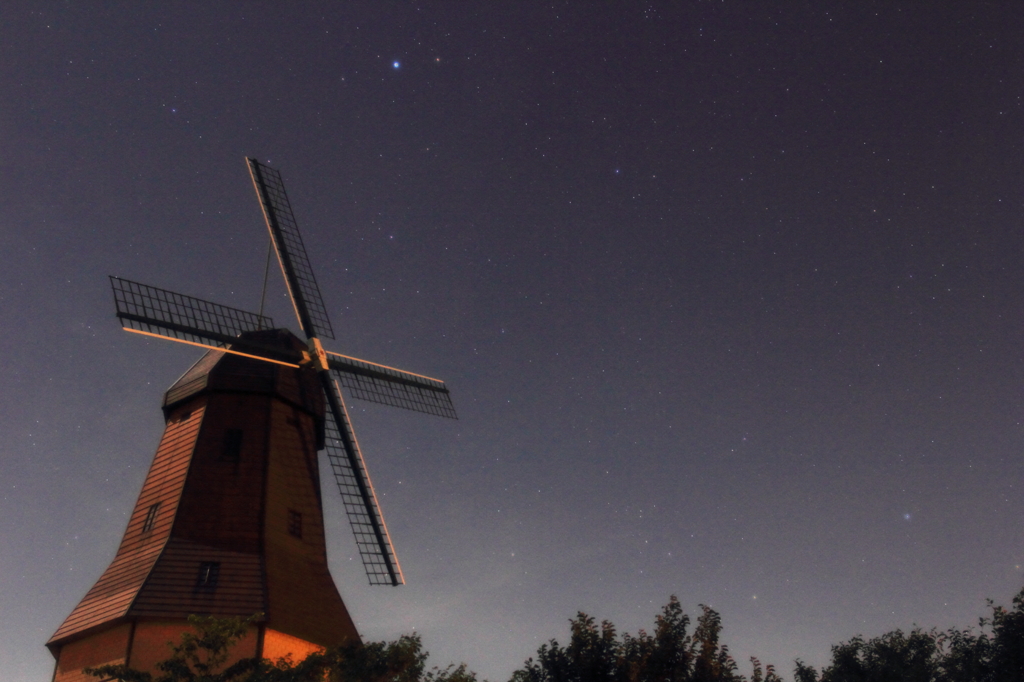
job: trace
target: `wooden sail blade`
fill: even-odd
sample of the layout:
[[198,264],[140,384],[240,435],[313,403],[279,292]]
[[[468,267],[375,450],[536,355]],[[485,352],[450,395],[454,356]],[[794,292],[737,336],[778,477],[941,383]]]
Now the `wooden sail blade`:
[[188,344],[219,349],[227,352],[294,367],[303,359],[299,355],[285,354],[278,348],[238,338],[239,334],[273,328],[273,322],[269,317],[263,316],[117,277],[110,276],[117,316],[126,331],[163,338]]
[[441,380],[350,357],[327,352],[329,366],[339,384],[350,390],[354,398],[447,418],[458,419],[451,400],[449,391]]
[[370,585],[404,585],[404,579],[356,439],[337,385],[327,371],[320,373],[327,401],[325,450],[345,508]]
[[334,334],[310,262],[279,172],[249,157],[247,161],[265,218],[300,325],[307,337],[325,336],[334,339]]

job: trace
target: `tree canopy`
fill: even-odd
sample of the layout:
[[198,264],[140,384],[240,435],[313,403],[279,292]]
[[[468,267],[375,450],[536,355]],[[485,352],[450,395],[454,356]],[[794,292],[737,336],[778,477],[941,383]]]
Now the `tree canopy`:
[[[571,637],[568,645],[563,647],[555,639],[541,646],[535,659],[531,658],[512,677],[512,682],[740,682],[748,679],[740,674],[727,646],[720,643],[722,624],[720,615],[713,609],[704,605],[693,632],[689,632],[690,620],[676,597],[672,596],[656,619],[653,635],[641,629],[636,636],[625,633],[619,638],[612,623],[603,620],[599,625],[591,616],[581,612],[571,622]],[[780,680],[771,665],[762,670],[760,662],[752,658],[753,667],[752,682],[776,682]]]
[[796,682],[1019,682],[1024,681],[1024,589],[1013,598],[1013,608],[1008,610],[989,601],[992,616],[980,618],[978,629],[953,629],[943,632],[914,628],[909,634],[896,630],[872,639],[857,636],[848,641],[832,647],[831,663],[819,672],[797,660],[794,675]]
[[[510,682],[783,682],[773,667],[751,657],[751,676],[742,675],[727,646],[721,642],[722,618],[713,608],[702,605],[695,627],[674,595],[656,617],[653,633],[618,634],[612,622],[600,621],[582,612],[570,621],[570,639],[565,647],[555,639],[545,644],[512,675]],[[476,676],[463,665],[426,669],[427,656],[418,635],[405,635],[392,642],[356,643],[315,653],[301,661],[248,658],[229,664],[231,647],[262,617],[259,613],[249,618],[190,617],[194,632],[184,634],[168,659],[158,664],[158,676],[122,665],[109,665],[86,670],[95,677],[118,682],[417,682],[476,682]],[[1009,610],[989,601],[991,615],[981,618],[977,628],[940,630],[895,630],[869,640],[860,635],[832,647],[830,663],[819,671],[797,659],[793,675],[796,682],[1024,682],[1024,590],[1020,591]]]

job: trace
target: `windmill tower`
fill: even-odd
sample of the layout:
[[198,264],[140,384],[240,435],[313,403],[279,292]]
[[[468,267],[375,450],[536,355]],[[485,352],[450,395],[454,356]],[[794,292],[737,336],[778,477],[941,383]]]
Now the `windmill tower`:
[[234,656],[276,658],[290,654],[297,660],[317,649],[360,637],[328,570],[317,452],[322,449],[339,489],[369,581],[374,585],[398,585],[405,582],[342,398],[342,385],[357,398],[454,419],[456,415],[443,381],[323,350],[320,338],[334,335],[279,173],[251,158],[248,165],[305,342],[266,317],[111,276],[118,319],[127,331],[211,348],[164,395],[165,430],[114,560],[47,643],[56,660],[54,682],[89,681],[82,668],[120,662],[145,671],[170,654],[166,643],[179,640],[188,615],[247,616],[262,612],[266,617],[237,645]]

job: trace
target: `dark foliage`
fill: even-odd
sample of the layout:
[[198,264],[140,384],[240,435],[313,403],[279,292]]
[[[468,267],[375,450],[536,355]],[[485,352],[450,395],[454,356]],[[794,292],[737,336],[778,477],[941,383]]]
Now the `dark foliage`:
[[1024,589],[1013,600],[1013,610],[1007,610],[990,602],[992,617],[980,619],[978,631],[953,629],[946,632],[914,630],[907,634],[897,630],[867,641],[859,636],[833,647],[831,664],[819,672],[797,660],[794,676],[797,682],[1024,682]]
[[[720,643],[721,615],[704,605],[691,634],[690,620],[674,595],[656,618],[654,632],[618,635],[613,624],[580,613],[571,622],[570,641],[564,648],[555,639],[546,644],[512,676],[511,682],[783,682],[771,665],[764,667],[753,657],[751,677],[741,676],[727,646]],[[230,649],[261,616],[245,619],[189,618],[195,632],[185,634],[168,659],[159,664],[160,676],[118,665],[86,670],[95,677],[122,682],[474,682],[477,677],[463,665],[426,671],[426,656],[418,636],[404,636],[395,641],[351,645],[314,653],[299,663],[248,658],[228,665]],[[1010,611],[989,601],[992,616],[980,619],[978,630],[896,630],[872,639],[857,636],[832,648],[831,663],[820,671],[797,660],[794,672],[794,682],[1024,682],[1024,589],[1014,599]]]
[[[688,633],[690,619],[683,611],[677,598],[673,596],[656,619],[654,634],[650,635],[642,630],[635,636],[625,634],[620,638],[610,622],[604,621],[599,625],[588,614],[580,613],[571,622],[571,637],[568,645],[563,647],[555,639],[539,648],[536,659],[528,659],[522,668],[513,674],[512,682],[739,682],[748,679],[737,672],[737,667],[726,646],[719,642],[722,627],[720,615],[710,607],[702,606],[702,613],[692,634]],[[752,659],[754,665],[753,682],[779,682],[771,665],[765,671],[756,659]]]

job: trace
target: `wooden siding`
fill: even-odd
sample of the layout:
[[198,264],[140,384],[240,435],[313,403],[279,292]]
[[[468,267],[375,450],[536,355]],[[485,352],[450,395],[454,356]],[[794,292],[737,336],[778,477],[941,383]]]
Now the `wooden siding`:
[[[183,620],[192,614],[227,616],[250,616],[267,610],[264,595],[264,577],[259,554],[234,552],[218,547],[171,538],[128,613],[134,617],[176,618]],[[201,565],[207,562],[219,562],[218,578],[215,588],[205,589],[196,585]]]
[[[184,632],[195,630],[180,621],[142,620],[136,624],[128,664],[132,667],[158,676],[162,673],[156,669],[156,664],[168,658],[171,652],[171,645],[180,643],[181,636]],[[238,660],[258,655],[259,634],[257,627],[252,627],[231,650],[226,665],[230,665]],[[97,682],[95,677],[89,682]]]
[[85,674],[82,669],[86,667],[95,667],[108,664],[125,663],[131,632],[130,624],[125,623],[73,642],[63,647],[60,658],[57,662],[53,678],[54,682],[96,682],[97,678]]
[[[114,561],[47,644],[68,676],[75,646],[91,637],[133,624],[138,632],[131,642],[132,659],[166,654],[166,634],[183,631],[187,615],[249,616],[262,611],[275,638],[270,648],[276,652],[294,639],[296,657],[306,656],[311,647],[358,639],[358,633],[331,578],[327,563],[317,453],[322,439],[324,400],[316,375],[311,370],[297,370],[212,351],[180,378],[165,395],[166,428]],[[200,585],[200,567],[213,561],[219,568],[216,585]],[[301,513],[301,538],[289,532],[288,521]],[[154,505],[158,504],[151,528],[145,524]]]
[[[265,550],[269,606],[267,626],[316,644],[330,646],[359,637],[330,574],[327,559],[316,451],[312,436],[312,418],[308,415],[278,400],[270,417],[269,454],[266,497]],[[302,513],[302,538],[297,538],[289,532],[289,510]]]
[[[184,410],[180,410],[169,420],[114,560],[48,642],[51,647],[65,640],[126,616],[130,607],[168,540],[204,412],[203,404],[197,404],[184,416]],[[152,531],[141,532],[151,506],[158,503],[159,507]]]

